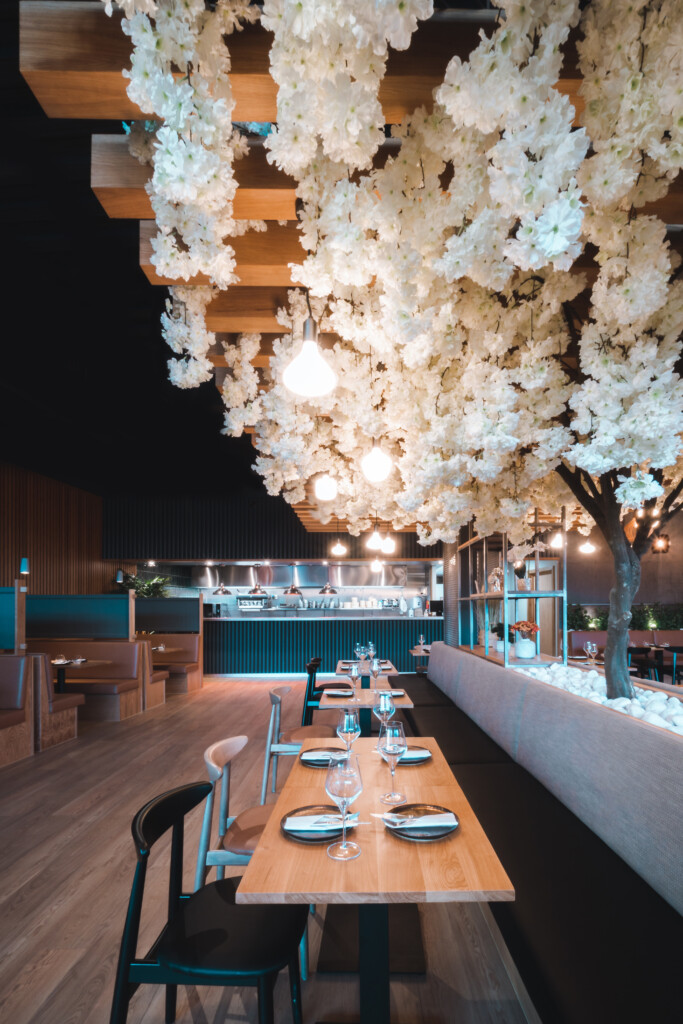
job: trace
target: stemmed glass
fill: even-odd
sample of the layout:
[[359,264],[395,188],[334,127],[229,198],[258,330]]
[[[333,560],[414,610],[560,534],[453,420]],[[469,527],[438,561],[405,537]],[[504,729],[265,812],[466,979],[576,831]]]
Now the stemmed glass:
[[346,745],[346,754],[350,756],[352,744],[361,734],[358,709],[346,708],[340,711],[339,719],[336,732],[339,737]]
[[378,739],[377,749],[379,752],[380,746],[380,739],[388,721],[395,714],[395,705],[390,691],[379,690],[377,694],[375,702],[373,706],[373,714],[381,721],[380,731]]
[[422,634],[420,634],[418,640],[419,647],[424,647],[425,640],[425,636]]
[[597,658],[598,648],[597,643],[588,641],[583,644],[583,649],[587,656],[590,666],[593,667]]
[[356,688],[359,677],[358,664],[355,662],[351,664],[349,676],[353,692],[352,700],[355,704],[360,701],[356,694]]
[[381,802],[390,805],[401,803],[405,801],[405,795],[395,791],[395,771],[397,762],[407,749],[407,745],[402,722],[397,721],[389,721],[385,726],[384,731],[379,740],[379,749],[383,759],[390,765],[392,791],[380,797]]
[[376,650],[374,642],[370,641],[367,646],[368,655],[370,659],[374,659],[376,655]]
[[361,653],[363,649],[360,642],[356,642],[354,649],[355,656],[357,661],[361,661]]
[[374,680],[375,689],[377,685],[377,679],[380,673],[380,661],[374,657],[370,665],[370,672]]
[[361,849],[357,843],[346,841],[346,817],[348,808],[362,792],[362,780],[357,756],[351,752],[331,763],[327,771],[325,788],[328,795],[338,807],[342,817],[342,841],[330,845],[327,850],[328,856],[333,859],[344,860],[354,859],[360,855]]

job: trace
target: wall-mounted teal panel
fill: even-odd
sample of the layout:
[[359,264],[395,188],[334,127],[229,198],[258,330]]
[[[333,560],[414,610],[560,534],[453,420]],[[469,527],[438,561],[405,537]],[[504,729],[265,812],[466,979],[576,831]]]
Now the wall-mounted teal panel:
[[28,638],[62,638],[66,637],[100,639],[127,639],[129,635],[129,599],[127,593],[107,595],[28,595],[26,605],[26,632]]
[[199,633],[201,626],[201,606],[198,598],[141,598],[137,597],[135,603],[135,628],[146,632],[167,633]]
[[204,673],[250,674],[259,673],[287,673],[304,672],[306,663],[314,656],[322,657],[320,672],[334,672],[338,659],[352,657],[355,641],[374,641],[379,657],[390,659],[399,671],[414,671],[415,661],[408,650],[416,645],[420,634],[424,635],[427,643],[443,638],[443,621],[439,619],[338,620],[327,619],[204,621]]
[[11,588],[0,588],[0,649],[9,649],[14,650],[15,638],[15,592],[13,587]]

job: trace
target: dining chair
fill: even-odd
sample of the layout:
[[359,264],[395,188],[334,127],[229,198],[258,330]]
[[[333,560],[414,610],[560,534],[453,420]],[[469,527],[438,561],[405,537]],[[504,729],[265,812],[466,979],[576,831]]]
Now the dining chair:
[[266,742],[261,793],[261,805],[266,802],[269,769],[272,761],[272,773],[271,792],[275,793],[276,789],[278,760],[280,756],[296,756],[304,740],[311,738],[332,738],[337,734],[332,726],[310,724],[294,728],[283,733],[281,729],[281,714],[282,698],[291,691],[291,687],[283,686],[270,691],[271,712]]
[[[182,893],[184,817],[208,797],[213,788],[210,782],[183,785],[150,800],[137,813],[131,825],[137,861],[120,949],[109,1024],[125,1024],[131,997],[141,984],[165,985],[165,1021],[169,1024],[176,1019],[177,985],[257,986],[259,1024],[274,1024],[273,989],[279,971],[288,966],[294,1024],[302,1024],[301,991],[297,951],[307,921],[306,906],[244,906],[235,904],[235,883],[231,878],[213,882],[190,894]],[[172,828],[167,918],[155,942],[143,957],[136,956],[148,862],[153,845]]]
[[[216,877],[220,880],[225,877],[225,866],[238,866],[248,864],[275,805],[262,804],[250,807],[233,817],[229,816],[231,762],[244,748],[248,742],[248,737],[241,735],[216,742],[205,750],[204,759],[212,789],[206,800],[195,873],[195,892],[205,884],[209,869],[216,867]],[[308,954],[307,931],[301,939],[300,952],[301,976],[305,982],[308,978]],[[218,842],[215,848],[210,846],[215,797],[219,789]]]
[[321,663],[321,658],[312,659],[306,666],[307,678],[302,714],[302,726],[312,725],[314,710],[319,709],[321,696],[327,688],[351,688],[351,683],[344,677],[317,682],[317,672]]

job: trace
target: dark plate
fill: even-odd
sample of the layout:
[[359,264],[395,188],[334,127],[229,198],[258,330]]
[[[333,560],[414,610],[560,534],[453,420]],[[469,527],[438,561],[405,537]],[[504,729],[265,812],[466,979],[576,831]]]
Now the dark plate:
[[[409,745],[407,753],[398,761],[398,766],[406,766],[426,764],[432,757],[431,752],[426,748],[416,745]],[[410,756],[410,751],[422,751],[426,749],[430,757],[415,759]]]
[[[459,827],[459,820],[455,814],[455,825],[444,826],[437,828],[408,828],[394,827],[390,828],[385,825],[386,831],[401,838],[418,842],[432,842],[446,837],[454,832]],[[424,803],[402,804],[392,809],[389,813],[411,815],[433,813],[449,813],[450,809],[441,806]]]
[[287,838],[307,845],[328,842],[342,836],[342,825],[323,831],[312,832],[308,831],[297,832],[285,828],[284,824],[287,819],[301,815],[316,815],[339,814],[339,809],[334,805],[309,805],[292,810],[283,816],[280,823],[281,833]]
[[305,753],[320,755],[320,760],[312,761],[302,760],[300,753],[299,760],[305,767],[318,768],[328,768],[334,755],[338,756],[344,754],[344,749],[336,747],[320,747],[318,748],[311,748]]

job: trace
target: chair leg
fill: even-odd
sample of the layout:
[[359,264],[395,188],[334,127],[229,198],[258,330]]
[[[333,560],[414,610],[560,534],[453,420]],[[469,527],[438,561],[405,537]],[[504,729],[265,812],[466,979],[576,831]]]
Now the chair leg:
[[[289,962],[289,976],[292,1010],[292,1015],[294,1024],[302,1024],[303,1019],[302,1014],[302,998],[301,981],[299,973],[299,967],[297,955],[294,955]],[[306,933],[303,934],[305,939]]]
[[130,988],[127,977],[127,964],[126,967],[126,975],[122,974],[120,968],[116,978],[110,1018],[110,1024],[126,1024],[127,1017],[130,998]]
[[274,1024],[274,1014],[273,991],[276,975],[267,974],[259,977],[257,986],[258,994],[258,1020],[259,1024]]
[[300,965],[301,981],[308,981],[308,928],[305,929],[299,945],[299,955]]
[[165,1020],[166,1024],[173,1024],[176,1018],[177,998],[177,985],[167,985],[165,993]]
[[278,766],[278,755],[274,754],[272,758],[272,773],[271,792],[276,793],[277,772]]

